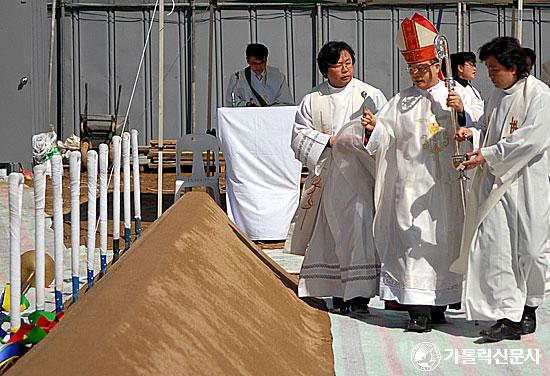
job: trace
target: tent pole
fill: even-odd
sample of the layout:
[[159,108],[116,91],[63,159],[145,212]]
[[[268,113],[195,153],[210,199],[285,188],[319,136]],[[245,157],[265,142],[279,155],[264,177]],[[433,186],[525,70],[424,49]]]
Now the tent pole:
[[458,2],[457,7],[457,49],[459,52],[464,50],[464,46],[463,42],[464,38],[463,27],[463,11],[462,2]]
[[211,0],[210,5],[209,25],[208,44],[208,80],[207,78],[208,86],[207,111],[207,130],[211,130],[212,126],[212,113],[211,109],[212,103],[212,82],[213,56],[213,36],[214,14],[214,6]]
[[523,9],[523,0],[518,0],[517,7],[517,17],[516,34],[515,36],[521,44],[522,42],[522,37]]

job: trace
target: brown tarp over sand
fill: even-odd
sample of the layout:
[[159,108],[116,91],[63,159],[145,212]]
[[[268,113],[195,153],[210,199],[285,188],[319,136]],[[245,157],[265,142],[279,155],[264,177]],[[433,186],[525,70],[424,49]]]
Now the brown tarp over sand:
[[237,230],[220,208],[205,193],[189,192],[156,221],[149,229],[91,290],[81,295],[79,302],[67,310],[64,320],[40,343],[19,360],[6,374],[11,375],[253,375],[330,375],[334,373],[329,319],[327,313],[308,305],[295,296],[295,280],[278,267]]

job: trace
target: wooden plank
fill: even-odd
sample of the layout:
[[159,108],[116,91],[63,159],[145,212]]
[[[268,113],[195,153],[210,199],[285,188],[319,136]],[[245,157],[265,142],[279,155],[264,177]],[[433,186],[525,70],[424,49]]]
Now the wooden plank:
[[[164,150],[163,153],[163,158],[167,158],[175,160],[176,158],[176,151],[174,150]],[[152,148],[151,148],[149,152],[148,156],[152,158],[158,158],[159,153],[158,149]],[[192,157],[193,153],[188,151],[184,151],[183,153],[182,151],[182,159],[185,160],[192,160]],[[220,153],[220,162],[225,161],[223,154]],[[207,153],[203,151],[203,160],[206,160]],[[210,157],[213,158],[213,156]]]
[[[174,146],[174,149],[177,142],[177,140],[163,140],[163,146]],[[155,139],[151,139],[153,140],[150,140],[150,145],[154,146],[158,146],[159,144],[159,140]]]
[[150,148],[149,146],[138,146],[138,154],[147,155],[148,155]]

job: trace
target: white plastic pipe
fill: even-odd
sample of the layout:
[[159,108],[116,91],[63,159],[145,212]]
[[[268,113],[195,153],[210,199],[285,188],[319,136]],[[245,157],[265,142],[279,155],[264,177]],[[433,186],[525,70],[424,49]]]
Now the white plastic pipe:
[[113,262],[117,261],[119,256],[120,222],[120,178],[121,156],[121,136],[113,136],[112,140],[113,152]]
[[71,265],[72,281],[73,303],[78,300],[79,282],[80,243],[80,181],[81,155],[79,151],[72,151],[69,158],[70,166],[70,175],[71,209]]
[[88,192],[88,199],[87,216],[88,220],[87,233],[87,276],[88,288],[93,287],[94,279],[94,263],[96,232],[96,207],[97,185],[97,176],[98,170],[97,168],[98,156],[96,151],[92,150],[87,152]]
[[35,216],[35,290],[35,303],[37,311],[43,311],[45,308],[45,224],[44,212],[45,208],[45,173],[46,169],[45,166],[40,164],[33,168],[34,194]]
[[55,292],[56,312],[58,313],[64,311],[63,302],[63,256],[64,251],[63,226],[63,208],[62,185],[63,172],[62,157],[59,155],[53,155],[51,160],[52,166],[52,183],[53,205],[54,244],[55,272]]
[[138,147],[138,131],[134,129],[135,130],[131,130],[131,146],[133,169],[133,179],[134,201],[134,208],[135,230],[135,234],[136,238],[140,236],[141,232],[141,214],[140,191],[140,177]]
[[123,188],[124,210],[124,238],[125,244],[124,249],[127,250],[130,248],[131,240],[131,183],[130,160],[130,132],[124,132],[122,136],[122,160],[124,177],[123,175]]
[[20,328],[21,320],[21,312],[20,308],[21,302],[21,246],[20,231],[22,204],[22,199],[24,178],[22,174],[14,172],[10,174],[8,179],[9,183],[9,210],[10,232],[10,329],[13,334]]
[[100,192],[100,219],[99,223],[100,243],[100,257],[101,271],[104,276],[106,272],[107,234],[108,228],[107,229],[108,208],[107,204],[108,188],[108,159],[109,149],[107,144],[100,144],[99,149],[99,170]]

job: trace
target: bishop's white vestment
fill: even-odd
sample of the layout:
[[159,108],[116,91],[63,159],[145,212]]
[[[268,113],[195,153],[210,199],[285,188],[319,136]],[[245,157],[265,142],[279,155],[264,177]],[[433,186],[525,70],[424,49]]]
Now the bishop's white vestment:
[[[448,90],[441,81],[426,91],[413,86],[400,92],[387,103],[378,115],[378,121],[366,150],[376,158],[377,173],[376,178],[374,232],[375,243],[381,259],[380,298],[410,305],[444,305],[458,302],[461,298],[463,275],[451,272],[449,268],[459,255],[463,215],[463,211],[458,173],[452,166],[452,156],[455,152],[454,131],[451,122],[451,111],[446,105]],[[466,103],[461,89],[457,87],[457,91]]]
[[532,76],[527,76],[508,89],[495,89],[487,103],[484,119],[474,126],[482,132],[484,140],[481,152],[486,161],[485,165],[476,169],[469,196],[463,235],[461,258],[453,266],[453,270],[467,270],[467,274],[463,301],[468,319],[495,320],[506,318],[516,322],[521,320],[524,306],[538,306],[543,302],[546,266],[545,252],[550,249],[550,185],[549,181],[550,163],[548,151],[550,144],[550,90],[546,85]]
[[[300,203],[292,224],[287,245],[292,253],[305,255],[301,270],[298,290],[299,296],[328,296],[341,297],[347,300],[360,296],[369,297],[377,295],[379,265],[372,237],[373,204],[372,200],[373,180],[364,182],[366,186],[356,187],[347,181],[335,164],[333,149],[327,146],[331,135],[338,135],[343,126],[351,120],[361,118],[364,106],[376,113],[387,100],[381,91],[355,78],[343,88],[336,88],[324,82],[303,98],[296,116],[291,145],[297,158],[308,167],[309,171]],[[370,197],[357,190],[370,190]],[[346,159],[345,153],[339,154]]]

